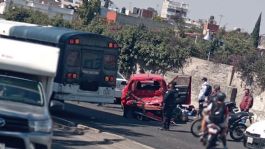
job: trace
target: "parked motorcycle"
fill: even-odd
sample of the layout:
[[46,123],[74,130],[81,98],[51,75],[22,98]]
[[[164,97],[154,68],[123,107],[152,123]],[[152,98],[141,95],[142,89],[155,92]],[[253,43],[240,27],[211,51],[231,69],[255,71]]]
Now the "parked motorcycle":
[[173,116],[173,117],[172,121],[176,123],[179,122],[188,122],[189,118],[188,117],[188,111],[189,113],[188,109],[187,109],[180,104],[174,109]]

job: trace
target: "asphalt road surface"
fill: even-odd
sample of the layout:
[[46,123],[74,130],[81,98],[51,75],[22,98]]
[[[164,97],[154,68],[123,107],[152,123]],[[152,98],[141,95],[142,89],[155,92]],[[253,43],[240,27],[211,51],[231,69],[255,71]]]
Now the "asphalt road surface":
[[[55,112],[54,116],[55,115],[64,118],[68,120],[95,128],[104,131],[120,135],[138,142],[149,146],[158,149],[204,149],[198,138],[196,138],[190,133],[190,129],[191,121],[186,124],[179,124],[175,126],[172,126],[170,131],[163,131],[159,130],[161,123],[154,121],[141,121],[134,119],[127,119],[122,117],[122,111],[119,105],[108,104],[101,106],[96,105],[98,104],[82,103],[77,103],[75,102],[71,104],[65,104],[65,111]],[[244,149],[242,142],[235,142],[228,137],[228,149]]]

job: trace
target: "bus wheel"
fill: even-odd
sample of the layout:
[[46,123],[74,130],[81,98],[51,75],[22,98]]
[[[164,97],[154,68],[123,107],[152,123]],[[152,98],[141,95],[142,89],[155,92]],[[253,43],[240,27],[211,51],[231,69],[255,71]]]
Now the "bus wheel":
[[115,98],[114,103],[115,104],[121,104],[121,98],[117,98],[119,97]]

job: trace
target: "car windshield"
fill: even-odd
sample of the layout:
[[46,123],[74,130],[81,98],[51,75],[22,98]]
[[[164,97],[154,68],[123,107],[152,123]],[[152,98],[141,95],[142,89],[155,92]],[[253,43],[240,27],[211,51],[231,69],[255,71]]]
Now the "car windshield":
[[18,102],[32,105],[43,106],[44,102],[43,98],[42,97],[40,84],[38,82],[22,79],[4,76],[1,76],[0,74],[0,100],[10,101],[14,102]]
[[136,82],[136,89],[139,90],[153,90],[154,91],[159,89],[160,87],[160,83],[157,81],[140,81]]

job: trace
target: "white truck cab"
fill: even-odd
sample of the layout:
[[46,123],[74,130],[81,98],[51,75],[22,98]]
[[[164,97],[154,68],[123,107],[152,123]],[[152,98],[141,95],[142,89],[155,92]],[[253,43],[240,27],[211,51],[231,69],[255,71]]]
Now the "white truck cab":
[[49,111],[49,100],[52,94],[53,80],[56,74],[59,52],[59,48],[47,46],[22,41],[0,38],[0,46],[1,44],[0,53],[0,147],[9,148],[31,149],[42,148],[50,149],[52,141],[52,120]]
[[264,149],[265,147],[265,120],[264,120],[262,121],[261,121],[254,123],[247,128],[245,132],[245,136],[244,143],[245,147],[249,148],[250,149]]

